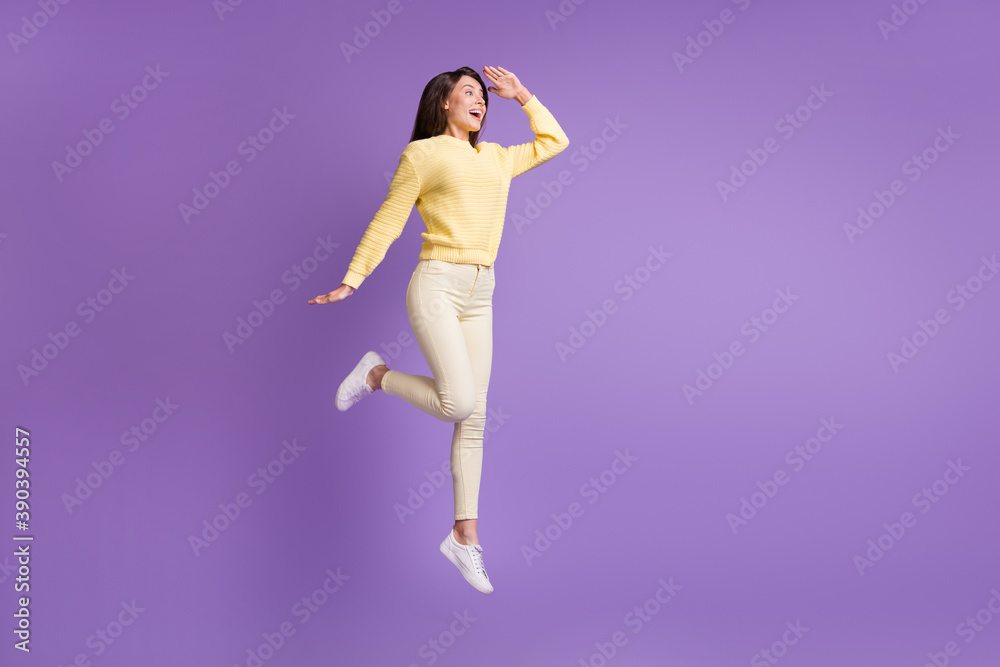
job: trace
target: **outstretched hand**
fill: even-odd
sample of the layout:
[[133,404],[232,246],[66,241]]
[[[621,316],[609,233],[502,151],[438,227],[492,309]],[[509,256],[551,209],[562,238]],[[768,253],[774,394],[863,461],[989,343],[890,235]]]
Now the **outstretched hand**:
[[488,91],[506,99],[512,99],[524,88],[518,79],[516,75],[501,67],[484,66],[483,72],[488,80],[495,85],[488,87]]
[[336,302],[342,300],[351,295],[355,291],[354,288],[346,284],[342,284],[341,286],[329,293],[317,296],[313,299],[308,301],[308,304],[323,304]]

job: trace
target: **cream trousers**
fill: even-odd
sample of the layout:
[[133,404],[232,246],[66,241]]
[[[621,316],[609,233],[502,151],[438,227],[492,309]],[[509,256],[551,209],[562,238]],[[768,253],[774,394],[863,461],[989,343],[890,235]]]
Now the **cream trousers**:
[[492,299],[494,288],[494,265],[462,264],[438,260],[420,260],[408,284],[406,299],[409,321],[433,378],[389,370],[383,375],[381,388],[388,394],[400,397],[421,410],[441,420],[455,423],[451,448],[451,468],[453,480],[456,520],[478,518],[478,500],[481,478],[487,393],[492,365]]

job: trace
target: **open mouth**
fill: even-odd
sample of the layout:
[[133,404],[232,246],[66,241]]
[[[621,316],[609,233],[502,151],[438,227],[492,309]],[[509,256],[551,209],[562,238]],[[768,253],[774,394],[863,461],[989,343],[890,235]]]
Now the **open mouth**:
[[481,121],[482,119],[482,111],[477,109],[475,110],[470,111],[470,114]]

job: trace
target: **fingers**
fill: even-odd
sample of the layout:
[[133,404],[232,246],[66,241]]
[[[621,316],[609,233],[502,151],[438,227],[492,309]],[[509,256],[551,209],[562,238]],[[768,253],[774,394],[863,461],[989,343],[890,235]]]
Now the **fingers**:
[[314,303],[319,304],[329,303],[329,301],[331,294],[326,294],[324,295],[318,295],[308,302],[310,304]]

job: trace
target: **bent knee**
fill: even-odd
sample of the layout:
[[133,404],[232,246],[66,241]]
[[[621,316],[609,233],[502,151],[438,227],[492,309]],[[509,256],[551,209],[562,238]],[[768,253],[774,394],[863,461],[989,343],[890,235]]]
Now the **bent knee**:
[[450,422],[462,422],[469,418],[475,410],[476,404],[474,396],[465,397],[463,396],[457,396],[442,406],[445,415],[445,419]]

